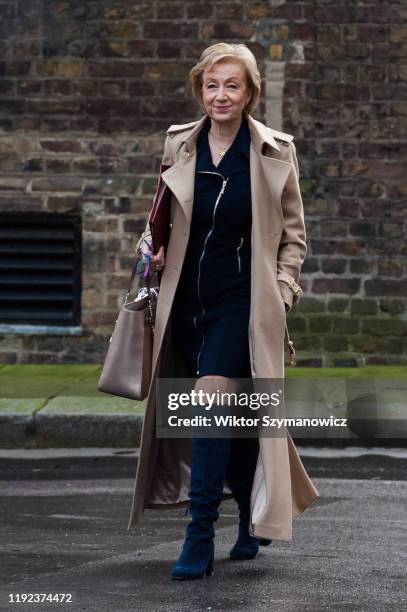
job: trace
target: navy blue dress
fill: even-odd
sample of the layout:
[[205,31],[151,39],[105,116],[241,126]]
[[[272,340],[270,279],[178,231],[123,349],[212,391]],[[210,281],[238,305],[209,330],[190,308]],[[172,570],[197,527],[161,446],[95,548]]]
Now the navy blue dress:
[[190,376],[220,375],[228,377],[251,377],[251,369],[248,338],[250,308],[251,270],[251,238],[252,212],[250,174],[250,131],[245,117],[235,138],[217,167],[213,164],[208,139],[211,122],[208,117],[197,139],[197,160],[193,208],[189,241],[173,305],[173,337],[176,350],[181,353]]

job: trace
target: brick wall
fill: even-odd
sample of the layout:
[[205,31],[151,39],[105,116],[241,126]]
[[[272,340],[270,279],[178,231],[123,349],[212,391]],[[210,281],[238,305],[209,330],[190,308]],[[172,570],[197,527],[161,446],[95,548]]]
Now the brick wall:
[[205,47],[217,41],[245,42],[256,55],[263,75],[263,98],[254,116],[275,128],[294,134],[297,146],[307,227],[308,255],[300,277],[305,296],[287,317],[301,363],[312,365],[350,365],[370,363],[406,363],[406,242],[402,154],[405,141],[406,30],[402,25],[407,9],[401,2],[286,1],[250,2],[201,2],[106,0],[80,2],[61,0],[0,0],[1,97],[0,102],[0,211],[36,211],[69,212],[82,215],[83,252],[82,330],[69,334],[3,334],[0,338],[0,362],[99,362],[104,357],[109,336],[126,289],[135,244],[149,208],[163,146],[165,129],[172,123],[191,121],[202,115],[188,85],[188,73]]

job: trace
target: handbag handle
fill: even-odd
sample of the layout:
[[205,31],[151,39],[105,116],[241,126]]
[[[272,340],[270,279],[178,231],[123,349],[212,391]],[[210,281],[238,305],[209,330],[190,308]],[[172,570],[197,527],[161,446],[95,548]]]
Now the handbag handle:
[[[152,306],[154,298],[151,288],[151,283],[154,273],[157,273],[158,285],[160,284],[161,276],[161,272],[156,269],[151,272],[149,271],[145,277],[145,287],[147,291],[148,297],[149,318],[148,321],[152,328],[153,334],[155,329],[155,317],[154,312]],[[137,272],[137,265],[141,258],[136,258],[132,271],[130,278],[128,289],[125,298],[124,305],[128,304],[128,299],[130,295],[133,282]]]
[[[152,271],[154,272],[150,272],[144,277],[146,282],[146,288],[151,300],[152,299],[151,290],[151,278],[156,271],[158,280],[158,285],[160,285],[161,275],[161,271],[156,269]],[[129,296],[131,292],[131,288],[135,277],[137,273],[137,265],[141,258],[136,258],[132,271],[129,282],[128,289],[125,296],[125,304],[127,304]]]

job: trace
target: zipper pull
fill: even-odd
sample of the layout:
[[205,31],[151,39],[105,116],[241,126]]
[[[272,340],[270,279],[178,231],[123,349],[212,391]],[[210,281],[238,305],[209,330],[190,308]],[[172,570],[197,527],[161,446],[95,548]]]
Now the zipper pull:
[[296,355],[294,346],[293,342],[290,338],[288,331],[287,323],[285,323],[285,333],[287,340],[287,344],[289,360],[289,364],[292,368],[296,366]]
[[291,367],[295,367],[296,365],[296,359],[294,346],[292,341],[291,340],[288,342],[289,356],[289,364]]
[[245,237],[241,236],[240,241],[240,243],[236,250],[236,252],[238,260],[238,269],[239,275],[241,272],[241,262],[240,255],[239,251],[243,244],[244,238]]

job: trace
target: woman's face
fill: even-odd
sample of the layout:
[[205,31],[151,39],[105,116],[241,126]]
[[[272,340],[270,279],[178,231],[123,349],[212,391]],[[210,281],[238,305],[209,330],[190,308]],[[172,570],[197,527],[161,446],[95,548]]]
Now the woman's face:
[[247,84],[244,67],[239,61],[227,59],[219,61],[209,70],[205,70],[203,74],[202,94],[204,107],[207,114],[213,119],[220,122],[227,122],[241,117],[244,109],[251,98],[251,92]]

